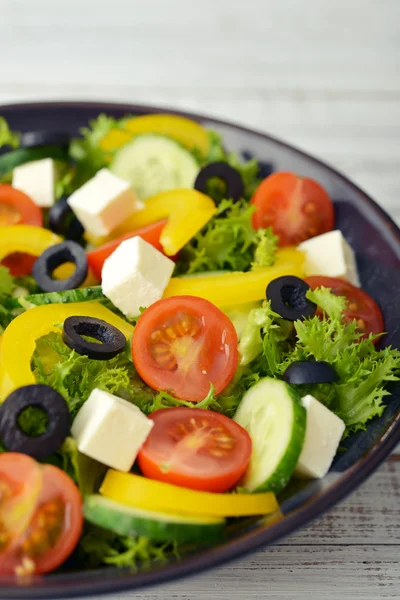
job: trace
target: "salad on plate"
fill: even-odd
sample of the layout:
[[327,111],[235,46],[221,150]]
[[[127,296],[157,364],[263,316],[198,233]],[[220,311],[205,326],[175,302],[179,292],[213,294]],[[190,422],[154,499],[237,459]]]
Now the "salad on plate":
[[106,565],[135,568],[178,557],[196,547],[223,542],[236,518],[262,516],[267,524],[282,518],[280,496],[291,480],[324,478],[341,446],[341,440],[383,413],[389,384],[400,377],[400,351],[384,345],[384,321],[379,306],[361,287],[354,252],[340,230],[335,229],[335,206],[321,183],[293,172],[275,172],[270,163],[243,159],[226,149],[220,136],[192,120],[171,114],[153,114],[115,119],[102,114],[73,139],[64,130],[15,132],[0,118],[0,575],[25,577],[65,568],[93,568]]

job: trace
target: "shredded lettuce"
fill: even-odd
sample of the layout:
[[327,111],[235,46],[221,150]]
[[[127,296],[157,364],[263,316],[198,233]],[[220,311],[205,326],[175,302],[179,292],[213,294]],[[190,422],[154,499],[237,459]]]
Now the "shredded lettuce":
[[0,148],[4,146],[8,146],[12,148],[18,148],[19,144],[19,134],[15,132],[11,131],[11,130],[5,118],[0,116]]
[[73,140],[70,147],[70,155],[76,162],[76,172],[74,181],[74,185],[78,187],[94,176],[98,170],[107,166],[109,157],[100,147],[100,140],[113,128],[117,128],[121,127],[124,120],[118,120],[101,113],[96,119],[90,121],[88,127],[84,127],[80,131],[82,137]]
[[251,218],[255,208],[244,201],[235,203],[230,200],[223,200],[218,207],[218,211],[216,215],[182,250],[178,272],[190,274],[207,271],[221,270],[244,271],[261,266],[269,266],[275,263],[277,245],[277,239],[269,228],[260,233],[253,229]]
[[127,351],[110,360],[104,361],[93,360],[77,353],[64,344],[61,334],[53,332],[38,340],[32,362],[33,371],[36,381],[50,386],[61,394],[67,402],[73,419],[94,388],[98,388],[123,397],[128,400],[133,400],[133,392],[131,386],[131,379],[136,374],[127,349]]
[[177,543],[160,543],[154,542],[143,536],[132,537],[122,536],[87,523],[86,522],[76,553],[78,561],[90,568],[94,568],[104,564],[128,568],[134,570],[150,568],[155,562],[161,564],[167,562],[170,557],[179,558],[179,549]]
[[294,332],[291,324],[284,321],[272,312],[268,303],[264,303],[264,307],[251,310],[239,347],[242,365],[247,365],[255,372],[280,378],[293,362],[301,360],[319,360],[328,362],[335,370],[339,378],[338,383],[303,386],[298,390],[303,394],[311,393],[340,417],[346,423],[346,435],[365,427],[366,423],[373,418],[381,415],[385,407],[384,399],[389,393],[386,387],[388,383],[398,381],[400,377],[400,351],[389,347],[377,351],[373,343],[374,336],[361,340],[355,321],[346,324],[343,316],[346,300],[331,293],[329,289],[321,287],[306,294],[325,312],[323,317],[316,316],[293,324]]

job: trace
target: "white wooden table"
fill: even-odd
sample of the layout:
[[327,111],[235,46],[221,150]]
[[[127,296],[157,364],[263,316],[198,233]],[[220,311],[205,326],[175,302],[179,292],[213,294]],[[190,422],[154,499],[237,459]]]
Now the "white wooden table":
[[[199,2],[180,0],[71,0],[62,3],[51,0],[0,0],[0,103],[44,99],[88,99],[126,101],[196,110],[242,123],[283,138],[336,166],[372,195],[400,224],[400,0],[307,0],[249,0],[239,3],[232,0],[203,0]],[[400,462],[393,456],[359,491],[319,521],[279,544],[234,564],[201,576],[139,594],[118,594],[119,600],[136,597],[145,600],[257,599],[296,600],[320,599],[373,600],[400,597],[400,494]]]

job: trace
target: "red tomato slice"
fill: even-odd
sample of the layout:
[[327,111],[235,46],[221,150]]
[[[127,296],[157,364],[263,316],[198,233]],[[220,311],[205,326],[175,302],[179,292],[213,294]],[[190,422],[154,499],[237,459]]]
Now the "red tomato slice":
[[41,210],[29,196],[7,184],[0,184],[0,227],[4,226],[22,224],[32,225],[40,227],[43,226],[43,215]]
[[68,558],[78,542],[82,531],[83,521],[81,496],[75,484],[64,472],[52,465],[41,465],[27,455],[15,453],[3,453],[0,457],[0,575],[18,575],[47,573],[56,568]]
[[381,311],[374,299],[361,289],[352,285],[348,282],[340,279],[321,276],[313,276],[304,279],[312,289],[322,286],[330,289],[336,295],[346,297],[348,302],[347,308],[344,312],[345,319],[349,322],[357,319],[358,330],[363,334],[363,338],[368,337],[370,333],[377,334],[384,332],[384,323]]
[[154,389],[167,391],[176,397],[196,402],[204,398],[208,394],[211,382],[219,394],[228,384],[236,369],[238,361],[238,338],[233,324],[223,312],[208,301],[194,296],[174,296],[167,299],[162,299],[147,308],[138,320],[132,340],[132,358],[139,375],[148,385]]
[[87,255],[89,267],[95,277],[100,281],[103,266],[105,261],[116,249],[122,242],[135,236],[139,236],[152,245],[158,250],[164,254],[160,241],[160,235],[168,220],[164,220],[125,234],[89,252]]
[[[0,228],[6,226],[21,224],[26,224],[40,227],[43,226],[43,215],[41,210],[28,195],[6,184],[0,184]],[[37,258],[25,253],[15,253],[6,257],[1,264],[9,268],[12,275],[16,277],[24,275],[30,274],[34,263]]]
[[275,234],[279,236],[281,246],[296,245],[305,240],[332,230],[334,225],[334,210],[332,202],[324,188],[317,182],[308,178],[302,178],[293,173],[280,172],[275,173],[264,179],[255,192],[251,201],[257,208],[253,215],[253,225],[254,229],[272,227]]
[[163,481],[183,487],[206,491],[223,493],[231,489],[240,479],[249,464],[252,448],[251,440],[245,429],[231,419],[212,411],[202,409],[178,407],[159,410],[148,417],[154,421],[154,426],[138,456],[139,467],[146,477]]

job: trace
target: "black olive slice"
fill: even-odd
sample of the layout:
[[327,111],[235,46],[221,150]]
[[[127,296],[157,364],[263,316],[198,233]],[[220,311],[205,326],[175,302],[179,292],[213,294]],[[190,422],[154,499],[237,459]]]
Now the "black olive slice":
[[77,218],[67,202],[68,198],[66,197],[61,197],[49,210],[48,216],[49,222],[49,228],[56,233],[70,240],[77,241],[81,240],[84,232],[83,226]]
[[225,182],[227,189],[223,197],[237,201],[244,196],[244,186],[242,178],[239,172],[228,164],[224,162],[215,162],[208,165],[199,172],[195,181],[194,188],[202,193],[207,194],[207,187],[208,181],[212,178],[220,178]]
[[[34,263],[32,271],[33,276],[37,283],[44,292],[58,292],[77,288],[82,284],[87,275],[88,269],[88,265],[86,253],[78,243],[71,241],[65,241],[50,247],[42,253]],[[61,280],[56,280],[52,278],[52,274],[56,268],[65,263],[74,263],[76,268],[73,274],[68,278]]]
[[[21,387],[10,394],[0,408],[0,435],[4,444],[8,451],[24,453],[38,460],[44,459],[57,450],[69,434],[71,423],[69,408],[63,397],[55,390],[49,386],[41,384],[34,384]],[[35,436],[30,436],[22,430],[18,422],[19,417],[23,411],[31,406],[41,409],[47,415],[47,427],[41,435]]]
[[305,281],[295,276],[282,276],[271,281],[266,288],[266,297],[271,303],[271,307],[273,311],[280,315],[283,319],[291,321],[300,320],[313,316],[317,308],[316,304],[307,299],[306,292],[311,288]]
[[[77,317],[69,317],[64,321],[63,338],[64,343],[79,354],[88,356],[89,358],[97,360],[107,360],[114,357],[124,350],[126,343],[126,339],[122,332],[110,324],[100,319],[89,317]],[[81,336],[91,337],[102,343],[90,342]]]
[[291,384],[303,385],[308,384],[332,383],[338,380],[338,375],[330,364],[324,361],[298,361],[291,364],[286,370],[283,375],[284,380]]
[[20,141],[20,148],[34,148],[44,146],[56,146],[66,148],[70,145],[71,136],[67,132],[61,131],[57,131],[53,132],[44,130],[37,130],[24,133],[21,134]]

